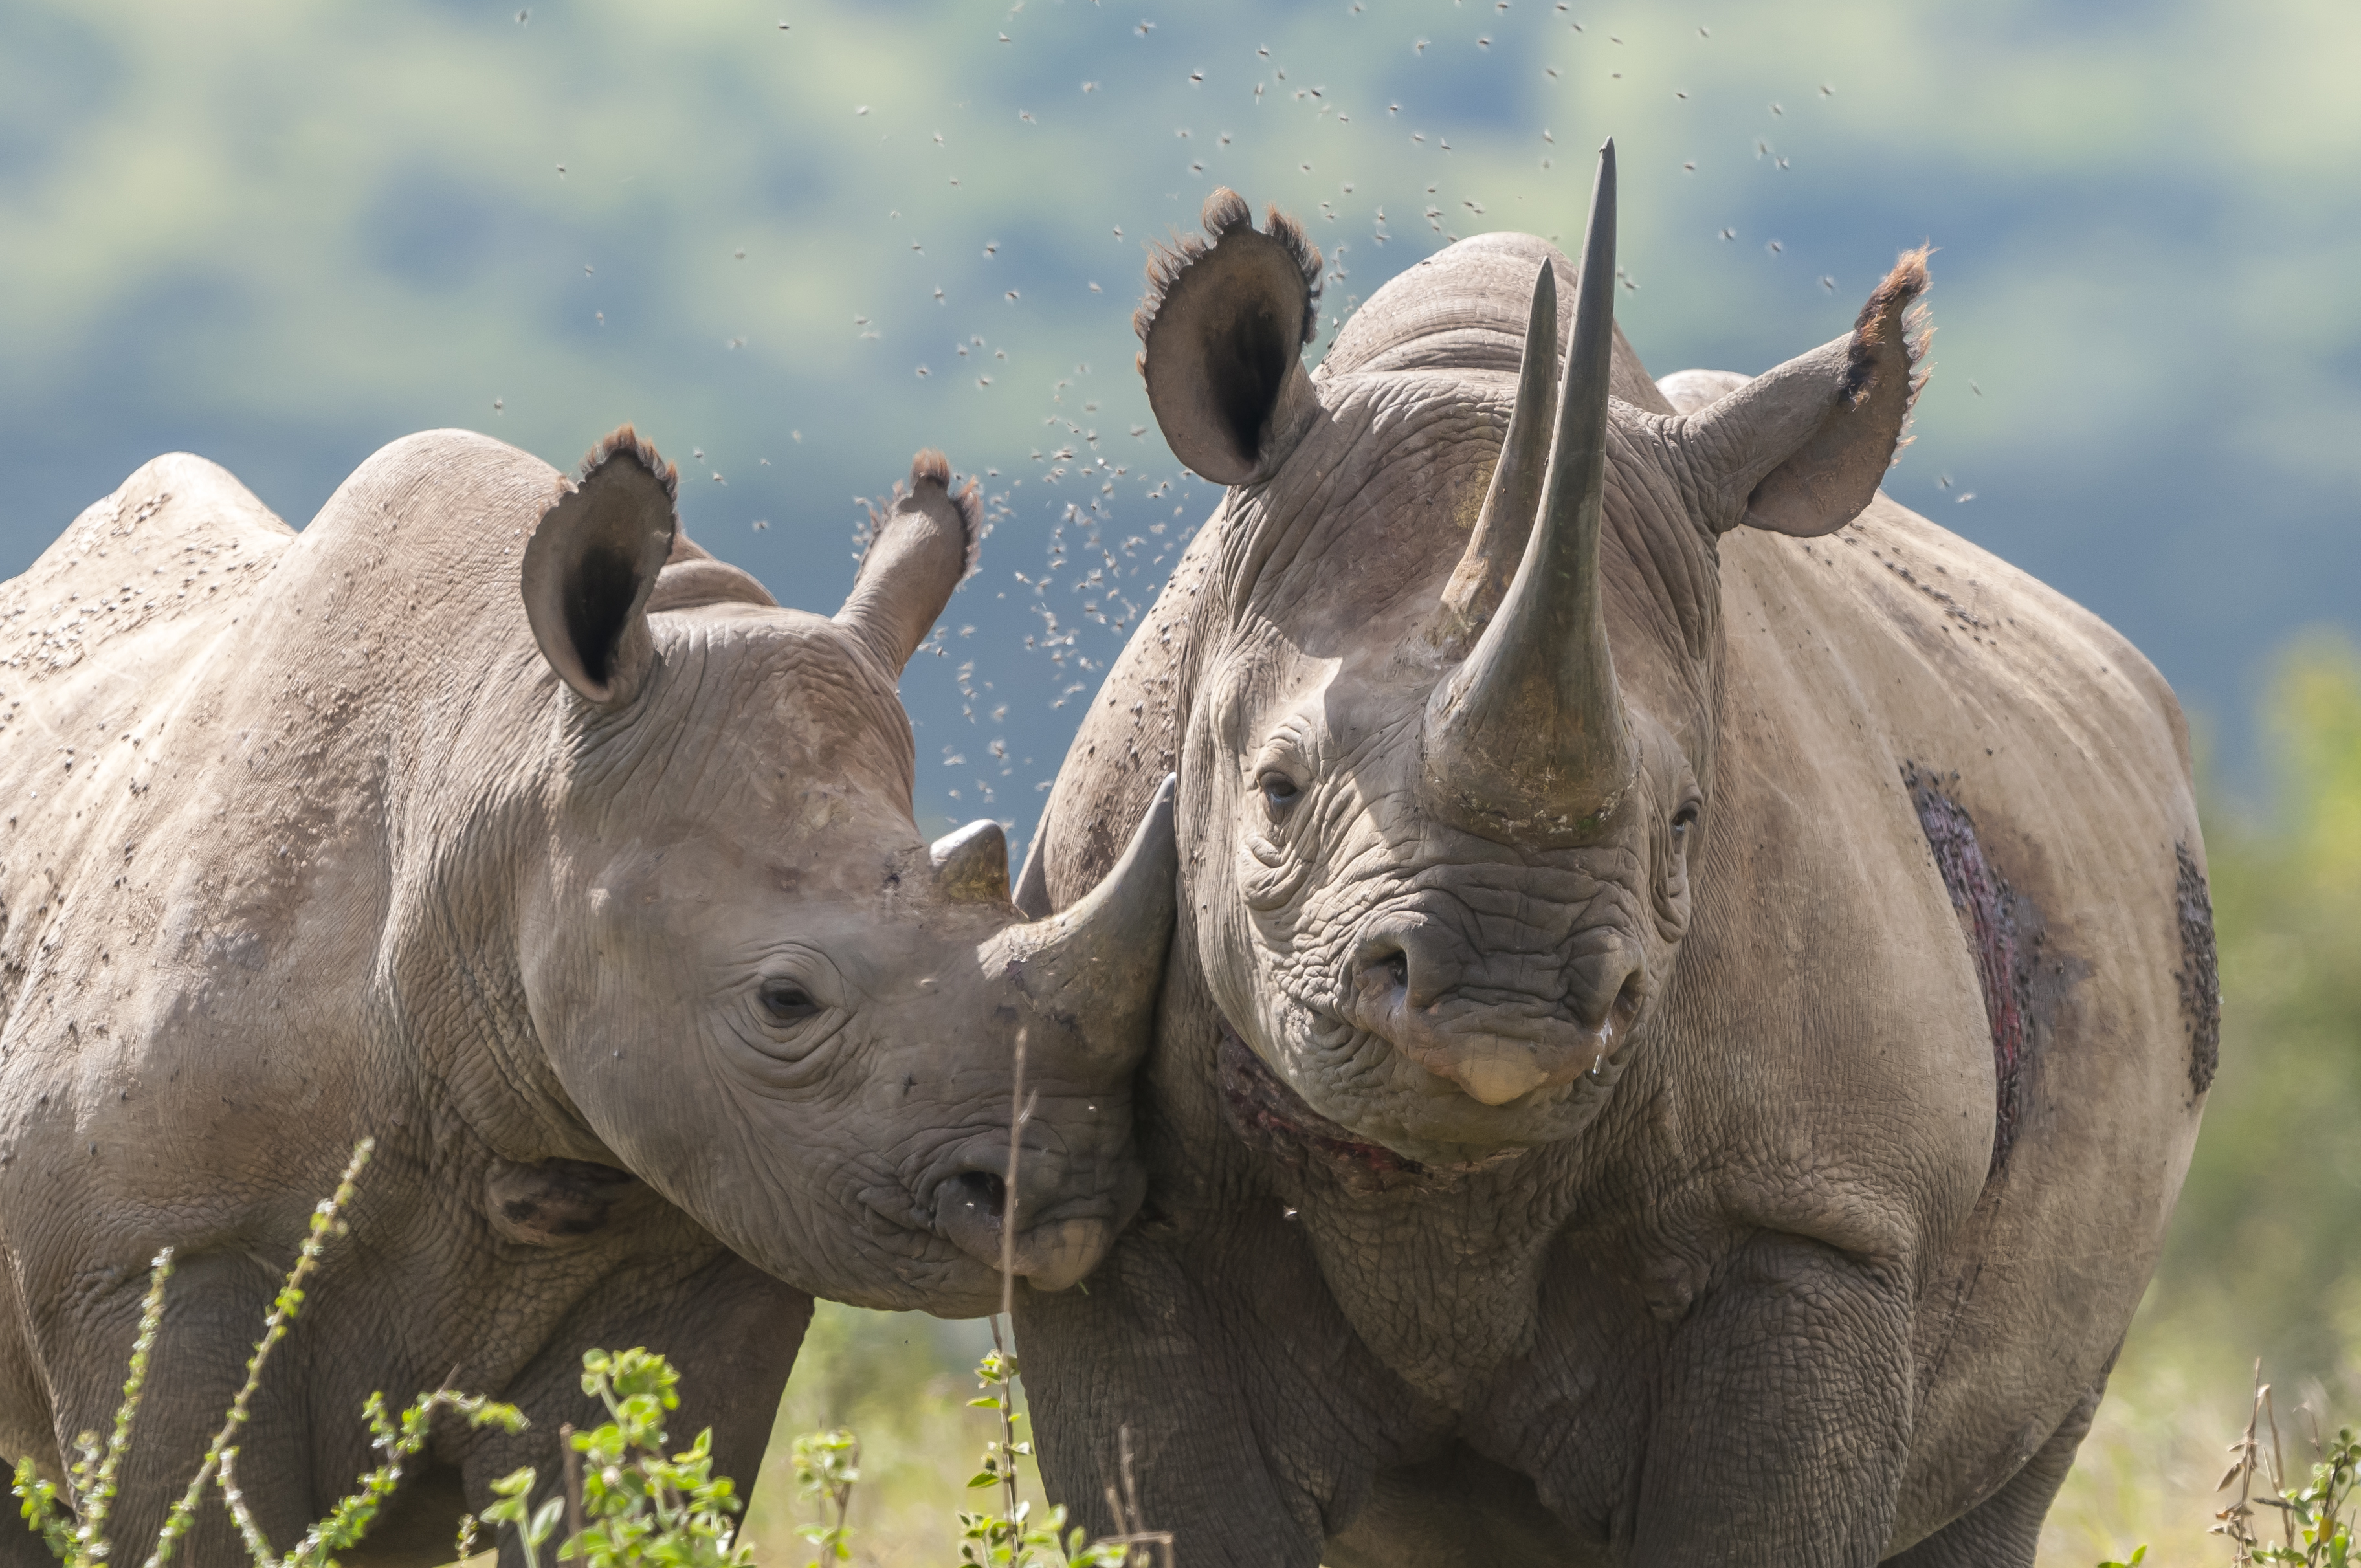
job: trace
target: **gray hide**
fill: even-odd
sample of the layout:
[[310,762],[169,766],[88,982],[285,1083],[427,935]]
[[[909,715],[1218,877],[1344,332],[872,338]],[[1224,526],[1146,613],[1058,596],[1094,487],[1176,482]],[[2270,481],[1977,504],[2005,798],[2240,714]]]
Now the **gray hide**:
[[[1065,1287],[1094,1265],[1139,1197],[1127,1097],[1170,924],[1170,805],[1144,795],[1130,858],[1062,917],[1025,925],[1011,904],[1001,830],[983,822],[928,848],[912,820],[913,745],[895,681],[972,558],[978,508],[928,453],[879,518],[851,599],[833,620],[789,609],[677,533],[672,470],[625,427],[594,451],[578,483],[492,439],[453,431],[408,437],[374,455],[298,536],[218,467],[186,455],[157,458],[83,514],[0,601],[0,1457],[58,1476],[66,1446],[112,1416],[151,1256],[170,1245],[179,1266],[115,1527],[119,1560],[138,1561],[225,1409],[278,1281],[357,1138],[374,1135],[379,1151],[241,1438],[244,1494],[280,1551],[372,1463],[360,1402],[448,1386],[519,1402],[534,1422],[522,1435],[444,1431],[356,1563],[443,1563],[456,1516],[519,1463],[556,1477],[556,1427],[594,1415],[577,1384],[585,1348],[653,1346],[682,1368],[681,1441],[712,1424],[719,1469],[751,1484],[815,1296],[965,1316],[996,1306],[1015,1043],[1024,1034],[1035,1109],[1020,1168],[1016,1267],[1039,1288]],[[208,1501],[182,1560],[213,1566],[245,1558],[218,1501]],[[0,1528],[0,1563],[35,1561],[33,1537]]]
[[[1151,399],[1178,452],[1231,447],[1231,488],[1097,696],[1056,785],[1018,902],[1045,909],[1076,897],[1119,852],[1127,817],[1170,769],[1180,773],[1181,915],[1140,1099],[1149,1196],[1088,1295],[1028,1302],[1018,1327],[1054,1495],[1095,1516],[1128,1425],[1148,1525],[1176,1531],[1181,1562],[1202,1564],[2025,1564],[2157,1255],[2213,1068],[2213,944],[2184,727],[2173,696],[2140,654],[2090,613],[1877,493],[1916,392],[1924,253],[1904,257],[1846,336],[1754,378],[1694,371],[1654,384],[1614,330],[1611,160],[1579,270],[1539,239],[1495,234],[1454,245],[1379,290],[1309,377],[1297,363],[1288,269],[1200,269],[1243,237],[1245,205],[1224,192],[1206,207],[1212,238],[1152,268],[1143,358]],[[1224,378],[1190,366],[1264,365],[1280,344],[1286,373]],[[1318,260],[1277,215],[1256,242]],[[1200,287],[1268,290],[1262,302],[1193,298]],[[1272,420],[1241,400],[1271,385]]]

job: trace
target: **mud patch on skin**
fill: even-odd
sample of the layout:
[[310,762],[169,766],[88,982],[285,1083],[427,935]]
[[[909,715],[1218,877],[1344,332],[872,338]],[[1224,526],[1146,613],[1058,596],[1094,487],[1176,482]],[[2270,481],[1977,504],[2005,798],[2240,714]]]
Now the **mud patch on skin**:
[[1247,1144],[1288,1169],[1301,1173],[1315,1168],[1330,1173],[1346,1191],[1360,1197],[1379,1194],[1424,1178],[1427,1168],[1379,1145],[1366,1142],[1313,1110],[1250,1050],[1235,1032],[1224,1027],[1217,1053],[1223,1101],[1234,1126]]
[[2176,974],[2191,1042],[2189,1074],[2195,1095],[2203,1096],[2209,1090],[2218,1066],[2220,1001],[2215,940],[2208,882],[2185,841],[2175,843],[2178,866],[2176,900],[2183,963]]
[[1995,1080],[1995,1139],[1988,1175],[1999,1175],[2024,1122],[2031,1077],[2044,1050],[2057,1010],[2089,966],[2064,954],[2048,952],[2045,922],[2031,900],[2015,889],[1989,856],[1969,813],[1944,790],[1942,777],[1905,761],[1902,775],[1955,911],[1961,916],[1974,957],[1993,1042]]
[[1221,1033],[1217,1058],[1224,1104],[1231,1124],[1246,1144],[1297,1177],[1324,1180],[1352,1198],[1371,1198],[1412,1186],[1429,1192],[1453,1190],[1466,1178],[1517,1160],[1527,1151],[1515,1145],[1463,1163],[1424,1163],[1363,1138],[1312,1109],[1225,1025]]

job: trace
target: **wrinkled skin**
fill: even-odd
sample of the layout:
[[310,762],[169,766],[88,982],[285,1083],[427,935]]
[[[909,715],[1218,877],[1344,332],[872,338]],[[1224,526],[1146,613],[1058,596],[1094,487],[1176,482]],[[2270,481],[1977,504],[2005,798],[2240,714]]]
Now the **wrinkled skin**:
[[[577,490],[538,460],[482,437],[445,431],[397,442],[364,465],[299,537],[210,463],[159,457],[85,513],[0,604],[0,1458],[59,1475],[68,1443],[111,1419],[151,1256],[172,1246],[179,1266],[113,1536],[137,1562],[224,1412],[310,1211],[365,1134],[378,1152],[240,1439],[245,1495],[280,1551],[370,1464],[360,1402],[448,1386],[518,1402],[533,1424],[516,1437],[443,1428],[356,1563],[443,1563],[456,1517],[520,1463],[556,1478],[556,1427],[594,1417],[577,1385],[584,1349],[648,1344],[682,1368],[676,1439],[713,1427],[719,1471],[752,1481],[815,1296],[965,1316],[996,1307],[1015,1045],[1024,1031],[1031,1094],[1015,1260],[1034,1286],[1061,1288],[1093,1265],[1138,1200],[1126,1081],[1143,1045],[1155,971],[1120,954],[1169,925],[1169,853],[1152,835],[1087,923],[1021,924],[996,827],[928,847],[911,817],[912,743],[895,679],[965,568],[974,515],[922,474],[882,522],[852,600],[835,620],[776,607],[755,582],[677,537],[660,460],[610,449]],[[535,574],[589,561],[615,587],[554,620],[529,605]],[[208,1501],[181,1560],[217,1565],[244,1558],[218,1501]],[[620,530],[624,552],[585,555],[576,524]],[[0,1563],[38,1560],[34,1537],[0,1529]]]
[[[2031,1563],[2035,1540],[2155,1261],[2212,1075],[2211,938],[2184,724],[2170,692],[2141,656],[2094,616],[1872,490],[1907,406],[1897,381],[1877,440],[1844,433],[1848,339],[1761,378],[1687,371],[1658,387],[1616,338],[1597,572],[1630,748],[1597,813],[1552,840],[1475,832],[1420,772],[1468,638],[1439,615],[1502,453],[1536,268],[1554,264],[1569,313],[1573,269],[1537,239],[1495,235],[1457,246],[1386,286],[1266,424],[1262,447],[1224,455],[1218,423],[1166,419],[1175,450],[1240,475],[1097,696],[1054,790],[1018,903],[1058,907],[1111,862],[1127,814],[1168,768],[1180,773],[1181,915],[1139,1101],[1150,1194],[1088,1294],[1027,1301],[1018,1329],[1052,1492],[1103,1528],[1121,1428],[1139,1455],[1141,1512],[1192,1564]],[[1973,823],[1939,864],[1921,817]],[[1989,1001],[1978,963],[1996,951],[2015,961]]]

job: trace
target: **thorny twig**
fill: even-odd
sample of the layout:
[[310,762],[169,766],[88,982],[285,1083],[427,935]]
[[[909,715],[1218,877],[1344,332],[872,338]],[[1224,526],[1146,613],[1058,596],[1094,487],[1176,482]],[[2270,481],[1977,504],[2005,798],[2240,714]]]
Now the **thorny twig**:
[[280,1291],[265,1321],[265,1332],[247,1366],[247,1377],[235,1397],[224,1424],[208,1447],[197,1473],[181,1498],[172,1505],[145,1568],[159,1568],[194,1523],[195,1510],[204,1489],[220,1466],[224,1453],[247,1421],[248,1409],[271,1351],[285,1335],[303,1299],[302,1283],[316,1267],[328,1238],[341,1228],[339,1215],[353,1198],[358,1176],[374,1152],[375,1139],[365,1137],[357,1144],[333,1196],[315,1209],[297,1262]]
[[[1027,1034],[1021,1026],[1016,1035],[1014,1051],[1011,1128],[1001,1213],[1002,1290],[1001,1315],[992,1322],[994,1343],[1005,1368],[1010,1355],[1009,1339],[1013,1339],[1013,1311],[1015,1243],[1018,1213],[1018,1181],[1022,1131],[1030,1117],[1034,1104],[1026,1098],[1024,1083]],[[1013,1401],[1005,1387],[998,1409],[1002,1430],[1004,1517],[1015,1522],[1019,1502]],[[1004,1338],[1004,1323],[1007,1324],[1007,1337]]]

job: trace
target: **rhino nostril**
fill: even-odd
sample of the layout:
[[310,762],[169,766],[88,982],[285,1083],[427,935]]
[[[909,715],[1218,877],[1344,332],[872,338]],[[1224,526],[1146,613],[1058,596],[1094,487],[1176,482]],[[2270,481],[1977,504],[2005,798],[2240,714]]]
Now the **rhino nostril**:
[[1636,1015],[1642,1002],[1642,972],[1636,968],[1626,979],[1619,992],[1611,1014],[1620,1022],[1627,1021]]
[[998,1173],[971,1170],[957,1177],[958,1199],[994,1221],[1001,1220],[1005,1207],[1005,1179]]
[[1407,952],[1399,947],[1389,947],[1365,954],[1359,966],[1360,985],[1365,994],[1388,1004],[1399,1002],[1407,991],[1410,978],[1410,965]]
[[1580,1026],[1593,1031],[1633,1017],[1640,1004],[1644,979],[1643,968],[1620,948],[1578,959],[1569,968],[1567,1000]]

